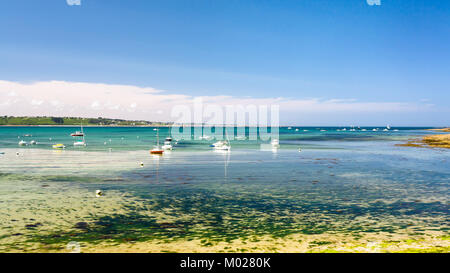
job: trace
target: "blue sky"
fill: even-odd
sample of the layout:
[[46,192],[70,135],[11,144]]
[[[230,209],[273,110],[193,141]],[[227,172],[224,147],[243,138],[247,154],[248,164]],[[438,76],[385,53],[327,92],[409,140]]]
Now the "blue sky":
[[411,103],[414,110],[359,113],[360,121],[352,111],[297,120],[291,108],[282,115],[282,120],[291,123],[337,124],[346,122],[409,125],[449,125],[450,77],[450,1],[408,0],[381,0],[381,6],[369,6],[365,0],[323,0],[271,1],[266,0],[154,1],[81,0],[81,6],[68,6],[65,0],[24,0],[8,1],[0,0],[0,80],[14,82],[58,81],[100,83],[154,88],[170,94],[181,94],[189,96],[217,96],[248,97],[258,99],[277,97],[295,100],[352,100],[363,103]]

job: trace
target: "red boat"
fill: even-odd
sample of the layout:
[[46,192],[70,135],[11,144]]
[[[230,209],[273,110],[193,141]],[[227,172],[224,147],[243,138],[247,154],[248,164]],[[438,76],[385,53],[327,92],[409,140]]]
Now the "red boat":
[[150,154],[159,155],[163,155],[164,150],[159,146],[159,129],[155,129],[153,130],[157,132],[157,144],[150,152]]
[[72,137],[84,137],[85,135],[84,133],[82,123],[81,125],[81,131],[76,131],[76,132],[71,134]]
[[154,149],[150,151],[150,154],[161,155],[162,155],[164,151],[159,149]]
[[83,137],[84,135],[84,133],[82,132],[76,131],[76,132],[71,134],[72,137]]

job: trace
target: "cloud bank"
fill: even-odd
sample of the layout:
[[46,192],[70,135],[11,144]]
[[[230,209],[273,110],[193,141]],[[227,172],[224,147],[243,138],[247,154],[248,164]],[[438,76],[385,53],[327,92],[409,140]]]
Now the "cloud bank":
[[[174,94],[149,87],[142,87],[126,85],[57,81],[36,82],[27,84],[9,81],[0,81],[0,115],[21,116],[65,116],[88,117],[101,117],[158,121],[174,121],[175,117],[171,117],[171,109],[177,105],[185,105],[191,107],[195,98],[189,95],[181,94]],[[293,99],[278,97],[259,98],[224,96],[202,96],[204,104],[214,104],[222,106],[233,105],[280,105],[280,124],[287,124],[312,125],[338,122],[332,118],[340,117],[342,122],[358,121],[356,117],[364,118],[367,120],[359,120],[360,124],[369,122],[370,117],[410,113],[425,112],[431,110],[433,105],[422,102],[415,103],[401,102],[361,102],[354,99],[321,99],[317,98],[299,99]],[[320,118],[329,118],[327,122]]]

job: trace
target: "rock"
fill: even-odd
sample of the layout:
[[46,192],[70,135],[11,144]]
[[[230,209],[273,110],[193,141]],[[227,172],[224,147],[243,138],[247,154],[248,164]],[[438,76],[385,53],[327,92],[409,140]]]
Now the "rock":
[[74,227],[78,229],[88,229],[88,223],[84,222],[79,222],[77,223],[76,223]]
[[30,229],[36,228],[43,225],[40,223],[36,223],[34,224],[28,224],[24,226],[28,229]]

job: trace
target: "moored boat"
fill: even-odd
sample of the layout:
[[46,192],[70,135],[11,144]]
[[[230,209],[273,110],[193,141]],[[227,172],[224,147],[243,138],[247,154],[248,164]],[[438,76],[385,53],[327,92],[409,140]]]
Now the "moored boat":
[[157,144],[151,151],[150,149],[150,154],[157,155],[163,155],[164,151],[160,146],[159,143],[159,129],[154,129],[157,133]]
[[77,131],[73,133],[71,133],[71,136],[74,137],[84,137],[85,135],[84,133],[82,123],[81,126],[81,131]]
[[52,146],[54,150],[55,149],[64,149],[67,147],[63,144],[56,144]]

